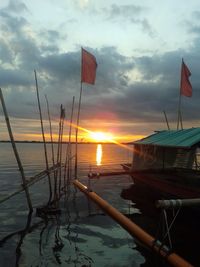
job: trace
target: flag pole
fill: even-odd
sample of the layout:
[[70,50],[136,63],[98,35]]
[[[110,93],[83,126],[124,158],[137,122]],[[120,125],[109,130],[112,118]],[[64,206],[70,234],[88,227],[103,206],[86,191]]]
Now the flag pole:
[[80,91],[79,101],[78,110],[77,118],[76,131],[76,140],[75,155],[75,179],[77,179],[77,175],[78,163],[78,129],[79,125],[80,113],[81,106],[82,92],[82,82],[81,80]]
[[181,90],[179,96],[178,109],[178,114],[177,118],[178,116],[177,121],[177,130],[179,130],[179,125],[181,118],[181,113],[180,109],[181,105]]
[[76,133],[76,139],[75,158],[75,179],[77,179],[77,175],[78,159],[78,133],[80,114],[81,103],[82,91],[82,83],[94,84],[95,83],[96,69],[97,67],[96,58],[91,54],[82,48],[81,53],[82,51],[81,70],[81,79],[80,92],[79,101],[77,118]]
[[177,126],[177,130],[179,130],[179,125],[180,123],[180,127],[183,131],[183,124],[181,110],[181,91],[179,97],[178,111],[178,115]]
[[183,127],[182,114],[180,109],[180,120],[181,130],[183,130]]
[[182,75],[183,61],[183,57],[182,60],[181,69],[181,73],[180,88],[179,96],[178,109],[178,113],[177,126],[177,130],[179,130],[179,124],[181,125],[181,129],[183,129],[182,119],[181,110],[181,94],[182,80]]

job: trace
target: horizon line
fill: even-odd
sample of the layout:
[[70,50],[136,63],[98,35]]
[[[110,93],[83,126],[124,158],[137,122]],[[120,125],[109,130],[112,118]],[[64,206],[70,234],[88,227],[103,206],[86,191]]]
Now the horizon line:
[[[29,140],[15,140],[15,143],[44,143],[43,141]],[[95,142],[88,141],[84,142],[78,142],[78,144],[113,144],[113,142]],[[11,143],[11,141],[9,140],[0,140],[0,143]],[[52,141],[54,142],[48,141],[44,142],[49,144],[51,143],[56,144],[58,144],[58,141]],[[66,141],[63,141],[62,144],[67,144],[70,142]],[[123,142],[120,144],[128,144],[131,142]],[[72,141],[71,144],[76,144],[76,142]]]

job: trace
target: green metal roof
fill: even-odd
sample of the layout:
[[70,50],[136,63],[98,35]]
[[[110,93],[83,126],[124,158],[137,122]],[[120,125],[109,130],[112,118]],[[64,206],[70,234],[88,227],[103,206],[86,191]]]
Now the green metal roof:
[[160,131],[154,134],[140,140],[133,142],[133,144],[146,145],[151,145],[167,147],[189,148],[200,143],[200,127],[198,128],[194,128],[179,130],[168,130]]

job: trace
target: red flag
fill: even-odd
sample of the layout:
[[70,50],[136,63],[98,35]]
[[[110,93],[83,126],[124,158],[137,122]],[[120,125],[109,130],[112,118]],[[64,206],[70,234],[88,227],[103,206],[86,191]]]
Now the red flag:
[[185,96],[190,97],[192,96],[192,86],[189,80],[190,75],[191,77],[191,73],[190,71],[182,59],[181,75],[181,79],[180,90],[181,94]]
[[82,60],[81,77],[81,82],[87,83],[90,84],[94,84],[95,82],[96,72],[97,64],[96,59],[92,54],[88,52],[84,49],[82,47]]

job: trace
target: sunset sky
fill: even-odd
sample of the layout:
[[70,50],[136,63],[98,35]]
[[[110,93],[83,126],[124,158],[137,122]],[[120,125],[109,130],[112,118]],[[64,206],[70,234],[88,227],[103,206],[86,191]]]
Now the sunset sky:
[[[44,95],[48,95],[55,139],[58,131],[59,108],[62,103],[66,109],[66,116],[69,121],[73,95],[76,100],[75,117],[77,110],[80,87],[81,47],[83,47],[95,56],[98,64],[95,86],[83,84],[82,105],[81,109],[80,126],[91,131],[106,133],[114,137],[119,141],[130,141],[152,133],[155,130],[167,129],[162,110],[166,111],[171,129],[176,127],[180,77],[181,60],[184,59],[192,74],[191,81],[193,88],[193,97],[182,97],[182,114],[184,127],[200,126],[200,0],[187,1],[175,0],[162,1],[158,0],[100,0],[21,0],[0,0],[0,86],[3,92],[15,139],[22,140],[36,140],[41,139],[40,126],[33,69],[37,70],[44,121],[48,136],[48,126],[47,113]],[[1,105],[0,108],[0,140],[9,139]],[[79,140],[85,141],[89,140],[87,132],[81,131]],[[65,129],[66,139],[68,131],[67,125]]]

